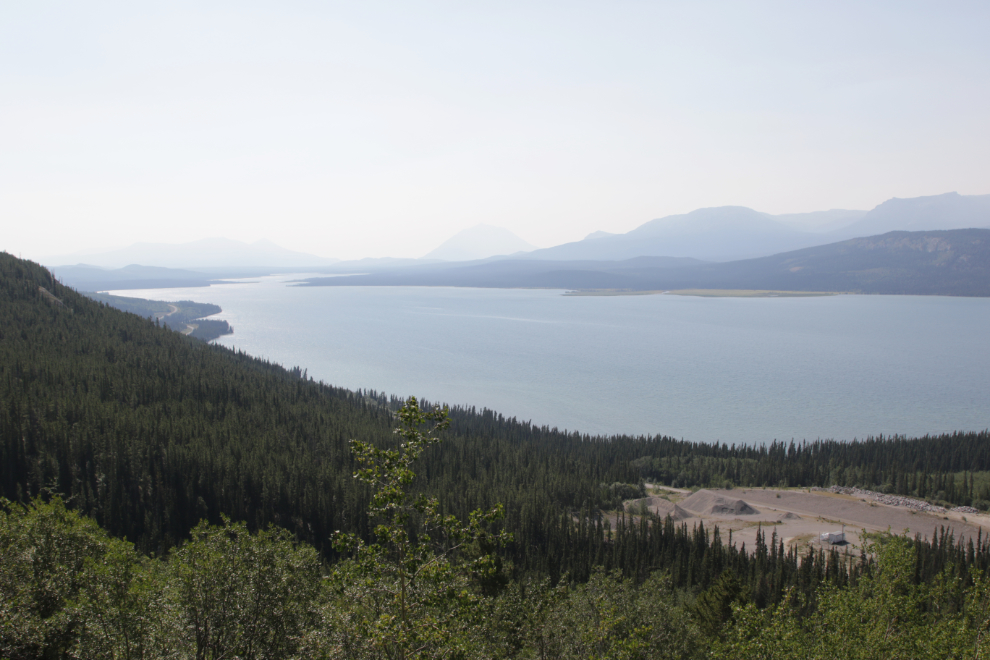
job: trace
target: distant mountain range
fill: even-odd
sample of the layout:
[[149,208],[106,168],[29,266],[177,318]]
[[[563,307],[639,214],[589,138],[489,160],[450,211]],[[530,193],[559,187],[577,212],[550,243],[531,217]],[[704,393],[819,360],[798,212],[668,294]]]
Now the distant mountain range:
[[170,288],[207,286],[217,278],[206,273],[180,269],[136,265],[132,265],[117,269],[107,269],[84,265],[52,267],[51,271],[62,283],[81,291],[91,292],[124,289]]
[[521,252],[527,252],[538,249],[507,229],[485,224],[480,224],[459,232],[422,258],[428,260],[465,261],[483,259],[499,255],[509,255]]
[[[919,231],[990,228],[990,195],[970,196],[948,193],[936,196],[888,200],[870,211],[836,210],[799,214],[773,215],[738,206],[708,208],[652,220],[622,235],[596,230],[582,240],[539,250],[506,229],[480,224],[457,234],[420,259],[383,258],[340,261],[288,250],[266,240],[249,244],[225,239],[209,239],[181,244],[138,243],[123,249],[96,254],[80,254],[42,260],[66,283],[82,290],[96,290],[202,286],[221,278],[250,277],[282,272],[299,272],[367,275],[364,281],[433,283],[458,281],[461,286],[497,286],[559,286],[577,288],[622,288],[637,268],[678,269],[707,262],[732,263],[842,242],[852,238],[881,235],[893,231]],[[634,260],[643,257],[654,259],[648,267]],[[493,265],[498,261],[509,261],[512,265]]]
[[891,232],[878,236],[859,238],[753,259],[709,264],[691,258],[645,257],[613,261],[591,260],[558,261],[529,259],[504,259],[464,265],[442,264],[394,269],[370,274],[307,280],[309,286],[418,286],[517,287],[638,291],[692,289],[746,289],[796,291],[827,291],[888,294],[990,296],[990,228],[916,232]]
[[952,230],[913,232],[897,231],[870,237],[858,238],[756,259],[705,265],[672,273],[648,274],[650,287],[663,285],[657,288],[759,289],[801,291],[830,291],[884,294],[990,296],[990,229],[958,229]]
[[596,233],[581,241],[529,252],[524,258],[543,260],[621,260],[642,256],[689,257],[706,260],[723,261],[752,256],[760,256],[806,246],[821,240],[820,235],[797,230],[775,220],[768,214],[743,207],[730,206],[697,210],[687,214],[670,216],[650,221],[625,234],[603,235]]
[[209,238],[196,241],[178,244],[154,243],[136,243],[128,247],[96,254],[82,253],[57,256],[40,259],[46,266],[86,265],[114,269],[134,265],[199,270],[206,268],[218,269],[247,268],[303,268],[324,267],[339,261],[338,259],[326,258],[286,249],[266,240],[249,243],[223,238]]
[[990,195],[966,196],[953,192],[940,195],[907,199],[894,198],[883,203],[867,213],[860,219],[834,232],[837,237],[848,238],[877,235],[892,231],[924,231],[990,227]]
[[621,260],[641,256],[691,257],[709,261],[728,261],[766,256],[802,248],[828,244],[848,238],[875,235],[897,230],[930,230],[990,227],[990,195],[970,196],[948,193],[942,195],[909,199],[892,199],[869,211],[836,210],[813,213],[774,216],[744,207],[732,206],[701,209],[686,214],[669,216],[650,221],[624,234],[593,233],[583,240],[527,253],[523,258],[543,260]]
[[[130,289],[147,289],[206,286],[228,279],[258,277],[282,273],[299,273],[301,269],[289,267],[252,267],[202,268],[197,270],[168,268],[133,264],[122,268],[110,269],[82,264],[78,265],[50,267],[51,272],[63,283],[80,291],[91,292]],[[310,273],[324,272],[326,268],[311,267],[304,269]]]

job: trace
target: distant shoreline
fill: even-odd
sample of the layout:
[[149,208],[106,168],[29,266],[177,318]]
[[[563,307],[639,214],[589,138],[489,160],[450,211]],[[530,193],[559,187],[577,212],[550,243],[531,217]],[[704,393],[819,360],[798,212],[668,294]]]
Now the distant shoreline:
[[841,295],[855,295],[842,292],[817,292],[795,291],[765,290],[702,289],[682,289],[677,290],[624,291],[620,290],[583,290],[566,291],[563,296],[624,296],[647,295],[669,295],[707,297],[729,297],[752,298],[787,297],[817,297]]

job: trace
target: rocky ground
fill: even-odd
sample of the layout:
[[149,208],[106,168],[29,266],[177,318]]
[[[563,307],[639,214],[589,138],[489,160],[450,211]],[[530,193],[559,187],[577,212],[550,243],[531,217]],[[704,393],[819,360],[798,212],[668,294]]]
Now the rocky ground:
[[961,506],[948,509],[922,500],[901,496],[887,494],[851,487],[833,486],[827,489],[812,488],[813,491],[822,491],[853,496],[893,506],[905,507],[911,509],[936,514],[943,514],[949,511],[958,513],[979,514],[979,510],[973,507]]

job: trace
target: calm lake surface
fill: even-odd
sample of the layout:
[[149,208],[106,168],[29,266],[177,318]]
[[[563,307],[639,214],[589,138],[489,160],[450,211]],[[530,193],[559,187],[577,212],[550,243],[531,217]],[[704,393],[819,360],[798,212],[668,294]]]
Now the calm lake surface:
[[664,434],[689,440],[757,443],[820,438],[853,439],[881,433],[915,435],[990,428],[990,299],[901,296],[841,296],[814,298],[703,298],[666,295],[565,298],[561,291],[399,287],[300,287],[289,284],[298,274],[198,288],[117,291],[121,295],[173,301],[182,299],[216,303],[236,331],[218,342],[282,364],[304,367],[313,378],[351,389],[364,389],[495,410],[509,417],[594,434]]

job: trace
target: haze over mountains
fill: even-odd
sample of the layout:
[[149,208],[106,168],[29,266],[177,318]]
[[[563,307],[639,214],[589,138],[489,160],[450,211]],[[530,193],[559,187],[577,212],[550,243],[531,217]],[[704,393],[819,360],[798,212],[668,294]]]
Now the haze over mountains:
[[124,289],[168,288],[207,286],[218,278],[204,272],[133,264],[122,268],[110,270],[82,264],[81,265],[50,267],[51,272],[64,283],[80,291],[100,291]]
[[[251,244],[224,239],[208,239],[182,244],[140,244],[100,254],[68,255],[46,261],[65,282],[83,290],[201,286],[221,278],[257,276],[276,272],[301,271],[362,275],[348,280],[351,284],[441,284],[463,286],[539,286],[573,288],[644,288],[646,280],[661,288],[675,283],[675,279],[633,276],[632,270],[697,267],[705,262],[726,263],[752,260],[897,231],[931,231],[990,227],[990,195],[970,196],[949,193],[927,197],[888,200],[870,211],[839,210],[775,216],[739,206],[708,208],[652,220],[622,235],[599,230],[578,241],[539,250],[505,228],[479,224],[456,234],[419,260],[386,258],[339,261],[284,249],[266,240]],[[709,269],[712,277],[680,281],[686,287],[702,286],[703,281],[719,288],[745,288],[770,279],[746,276],[747,286],[727,276],[749,270]],[[831,290],[865,290],[850,279],[817,280]],[[969,292],[980,287],[955,283]]]
[[62,281],[82,291],[206,286],[221,278],[253,277],[287,271],[297,272],[302,271],[314,272],[340,261],[286,249],[264,239],[251,243],[222,238],[210,238],[179,244],[155,243],[137,243],[127,247],[100,253],[81,253],[58,256],[43,260]]
[[823,245],[855,237],[870,236],[898,230],[910,231],[990,227],[990,195],[963,196],[953,192],[935,196],[906,199],[891,199],[870,211],[835,210],[803,214],[772,215],[744,207],[732,206],[708,208],[652,220],[624,234],[593,233],[583,240],[527,253],[526,258],[545,260],[622,260],[640,256],[690,257],[708,261],[728,261],[760,257],[818,245]]
[[857,210],[831,209],[833,210],[804,213],[784,214],[772,216],[775,220],[795,229],[815,233],[820,233],[832,231],[843,228],[860,219],[866,215],[867,211]]
[[[719,207],[653,220],[625,234],[593,233],[581,241],[474,263],[412,265],[341,279],[313,278],[310,285],[410,285],[486,287],[536,287],[597,290],[747,289],[990,296],[990,195],[968,196],[949,194],[911,199],[892,199],[868,212],[837,210],[813,214],[794,214],[780,218],[743,207]],[[850,222],[843,228],[820,231],[840,222]],[[732,255],[752,255],[733,259]],[[800,226],[818,231],[799,230]]]
[[892,231],[924,231],[990,227],[990,195],[965,196],[952,192],[940,195],[906,199],[893,198],[874,208],[857,221],[834,233],[845,238],[876,235]]
[[309,286],[448,286],[510,288],[552,288],[582,290],[649,291],[696,289],[736,289],[815,292],[847,292],[885,294],[990,296],[990,229],[961,229],[926,232],[895,232],[802,249],[754,259],[725,262],[701,262],[689,258],[647,257],[610,261],[599,260],[569,261],[509,259],[468,264],[421,266],[346,277],[310,278]]
[[483,259],[500,255],[509,255],[521,252],[527,252],[538,249],[507,229],[485,224],[479,224],[459,232],[423,257],[428,260],[463,261]]
[[627,233],[605,236],[592,234],[590,238],[528,253],[527,258],[546,260],[621,260],[641,256],[689,257],[712,261],[724,261],[776,253],[812,244],[818,239],[818,235],[800,231],[773,220],[772,216],[743,207],[730,206],[696,210],[687,214],[670,216],[650,221]]
[[56,256],[41,259],[46,266],[61,266],[81,264],[111,269],[117,269],[132,265],[151,266],[178,269],[189,269],[276,268],[305,268],[325,266],[338,262],[338,259],[320,257],[283,248],[268,240],[260,240],[250,243],[223,238],[209,238],[180,244],[156,243],[136,243],[127,247],[100,253],[80,253]]

